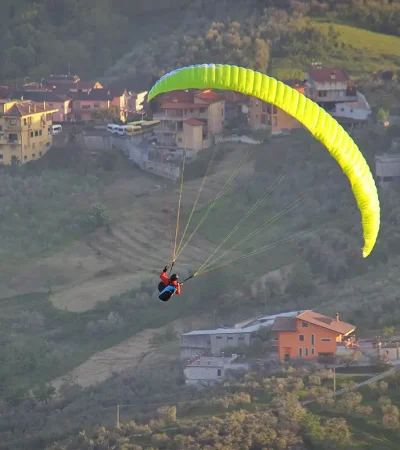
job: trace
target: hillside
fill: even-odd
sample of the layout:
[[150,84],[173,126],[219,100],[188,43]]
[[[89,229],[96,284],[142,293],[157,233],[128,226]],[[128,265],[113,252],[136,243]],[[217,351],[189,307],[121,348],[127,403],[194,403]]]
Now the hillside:
[[[359,333],[381,334],[386,326],[399,327],[400,211],[397,191],[379,191],[382,208],[382,228],[376,248],[367,260],[361,259],[362,235],[359,212],[346,177],[319,142],[303,131],[270,140],[262,145],[222,144],[187,232],[188,238],[247,151],[252,152],[227,191],[185,249],[175,268],[184,279],[201,265],[282,172],[286,176],[215,257],[269,220],[269,226],[228,255],[230,259],[271,244],[267,251],[200,275],[184,285],[183,295],[164,305],[155,297],[159,271],[171,258],[170,222],[174,232],[180,183],[174,184],[140,171],[112,149],[95,158],[75,143],[53,149],[42,159],[21,167],[1,167],[0,204],[0,343],[0,438],[0,447],[41,449],[59,440],[52,448],[90,448],[94,445],[127,448],[173,448],[219,444],[222,450],[242,439],[256,447],[284,448],[289,443],[306,442],[310,448],[318,448],[323,440],[328,448],[340,448],[335,436],[342,437],[346,448],[393,450],[398,446],[398,413],[382,395],[387,393],[397,408],[399,402],[393,378],[387,392],[384,384],[362,390],[362,400],[349,394],[336,410],[331,406],[331,376],[282,373],[274,381],[265,373],[204,394],[205,404],[199,404],[196,392],[182,387],[182,368],[173,361],[177,354],[176,332],[238,321],[256,314],[308,308],[339,316],[355,324]],[[387,2],[328,2],[254,0],[217,2],[206,0],[133,1],[115,0],[5,0],[0,17],[0,80],[5,83],[37,80],[51,73],[70,70],[84,78],[101,78],[110,84],[122,84],[135,90],[148,88],[154,78],[178,66],[207,61],[225,62],[254,68],[281,78],[302,77],[313,60],[344,67],[366,95],[374,110],[383,105],[394,113],[400,110],[400,72],[399,2]],[[351,132],[373,170],[375,154],[388,150],[391,138],[399,135],[399,128],[369,127]],[[186,168],[179,235],[186,224],[214,147]],[[162,413],[142,403],[175,403],[187,405],[163,422]],[[314,418],[298,408],[298,399],[322,396]],[[114,432],[115,404],[127,405],[121,432]],[[282,417],[276,409],[287,401],[299,417]],[[209,399],[236,393],[236,406],[227,398],[214,405]],[[392,80],[384,82],[376,72],[386,69],[395,72]],[[270,435],[248,427],[254,421],[262,423]],[[285,210],[303,194],[308,198],[289,212]],[[66,374],[82,386],[62,382]],[[312,232],[299,238],[296,233],[313,228]],[[279,423],[278,435],[267,424]],[[325,422],[334,415],[346,420]],[[110,427],[91,432],[97,424]],[[56,398],[51,382],[61,391]],[[202,433],[209,426],[213,436]],[[148,430],[158,432],[151,439]],[[287,390],[296,395],[283,397]]]
[[[356,449],[395,450],[399,436],[398,410],[399,400],[395,390],[399,375],[385,375],[382,381],[374,382],[355,390],[356,384],[366,380],[369,376],[353,377],[337,375],[336,384],[338,395],[334,401],[332,375],[331,370],[316,370],[311,367],[290,367],[274,370],[261,369],[247,375],[233,373],[226,381],[214,387],[199,391],[183,385],[179,375],[180,371],[176,364],[168,364],[151,373],[151,368],[132,373],[128,376],[115,378],[94,395],[69,393],[70,409],[81,415],[86,408],[86,424],[94,421],[89,412],[101,413],[103,426],[90,431],[83,429],[48,447],[54,450],[69,448],[80,449],[92,449],[109,446],[138,450],[147,449],[176,449],[235,448],[254,449],[269,448],[273,449],[288,448],[294,444],[299,449]],[[120,403],[120,429],[115,427],[115,406],[107,396],[114,387],[113,401]],[[43,429],[42,436],[46,443],[46,433]],[[55,406],[50,401],[47,410]],[[61,429],[57,435],[63,436]],[[35,412],[38,419],[41,413]],[[66,414],[61,412],[59,419]]]

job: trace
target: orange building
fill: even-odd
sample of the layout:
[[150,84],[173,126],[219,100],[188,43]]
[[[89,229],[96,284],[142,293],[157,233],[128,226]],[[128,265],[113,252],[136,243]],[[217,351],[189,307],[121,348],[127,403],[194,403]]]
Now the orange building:
[[[272,134],[281,134],[290,132],[292,130],[302,128],[302,125],[294,118],[275,106],[250,96],[248,118],[249,126],[253,129],[269,129]],[[299,80],[285,80],[284,83],[295,89],[302,94],[304,94],[305,87],[303,82]]]
[[342,342],[344,338],[354,331],[356,327],[352,325],[339,320],[339,315],[337,312],[335,320],[321,314],[308,310],[299,313],[295,318],[283,317],[277,317],[271,330],[278,335],[278,344],[279,360],[300,359],[316,359],[320,357],[331,357],[337,353],[337,344]]

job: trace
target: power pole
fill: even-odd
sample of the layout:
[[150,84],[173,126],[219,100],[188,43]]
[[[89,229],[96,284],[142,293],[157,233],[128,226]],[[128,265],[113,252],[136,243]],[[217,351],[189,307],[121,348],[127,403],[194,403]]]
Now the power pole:
[[120,429],[120,407],[121,406],[117,405],[117,411],[116,424],[116,428],[119,429]]
[[336,354],[334,355],[334,359],[333,376],[333,385],[334,399],[335,401],[336,391]]

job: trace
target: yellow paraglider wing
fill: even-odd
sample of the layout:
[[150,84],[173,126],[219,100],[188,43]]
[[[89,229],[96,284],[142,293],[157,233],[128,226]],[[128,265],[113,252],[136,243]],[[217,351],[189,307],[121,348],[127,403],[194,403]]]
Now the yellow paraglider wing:
[[363,258],[367,257],[371,252],[376,242],[380,226],[380,206],[376,186],[370,170],[360,150],[345,130],[340,126],[336,120],[314,102],[290,87],[271,77],[249,69],[228,65],[208,64],[185,67],[171,72],[161,78],[151,89],[148,96],[148,102],[160,94],[177,90],[188,89],[215,89],[236,91],[246,95],[255,97],[263,101],[277,106],[303,124],[313,135],[317,139],[323,143],[333,158],[337,161],[349,180],[361,214],[364,239]]

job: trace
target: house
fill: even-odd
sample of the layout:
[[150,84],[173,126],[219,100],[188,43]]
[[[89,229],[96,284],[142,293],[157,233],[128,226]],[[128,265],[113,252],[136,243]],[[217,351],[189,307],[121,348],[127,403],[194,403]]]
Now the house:
[[71,99],[66,96],[57,94],[51,91],[41,90],[37,90],[27,91],[23,90],[21,91],[13,91],[9,96],[9,100],[15,99],[20,100],[28,100],[40,105],[46,104],[47,107],[51,109],[57,109],[58,111],[53,114],[53,122],[63,122],[70,118],[71,108]]
[[220,328],[212,330],[196,330],[182,334],[180,338],[180,355],[181,359],[187,359],[192,358],[199,354],[208,355],[219,356],[226,347],[238,347],[251,344],[252,335],[264,327],[271,327],[277,317],[294,317],[299,313],[296,311],[274,315],[264,316],[246,321],[231,328]]
[[50,130],[52,123],[53,114],[58,111],[53,108],[49,108],[44,102],[42,105],[29,101],[10,101],[0,103],[0,164],[8,165],[14,162],[20,162],[24,163],[42,157],[52,145],[52,136]]
[[340,69],[334,69],[320,68],[306,72],[306,84],[305,95],[317,103],[328,111],[332,111],[335,107],[336,103],[351,102],[357,102],[357,92],[355,87],[344,70]]
[[155,130],[158,141],[162,146],[184,148],[196,151],[210,147],[214,142],[214,137],[222,132],[225,114],[224,107],[224,101],[221,96],[210,90],[197,93],[186,91],[177,91],[164,95],[158,112],[153,114],[153,118],[160,121],[160,126]]
[[121,120],[125,121],[127,113],[127,94],[126,90],[117,90],[100,88],[96,88],[85,92],[71,92],[67,95],[72,99],[71,117],[73,121],[83,121],[92,119],[93,112],[103,110],[108,110],[114,107],[117,115]]
[[353,102],[349,102],[337,103],[334,108],[331,114],[334,117],[340,122],[344,124],[362,124],[368,122],[371,114],[371,110],[370,106],[365,97],[362,93],[356,92],[357,100]]
[[186,384],[201,384],[205,385],[214,384],[224,379],[228,370],[244,370],[246,371],[250,368],[248,364],[235,363],[238,355],[233,355],[230,357],[200,357],[192,359],[185,368],[184,371],[185,380]]
[[45,81],[44,86],[46,89],[55,92],[59,94],[66,94],[70,92],[88,92],[93,89],[101,89],[104,87],[97,81],[86,81],[82,80],[76,75],[50,75],[50,77]]
[[347,336],[354,332],[355,326],[339,320],[339,315],[337,312],[335,320],[321,314],[308,310],[297,313],[297,317],[277,317],[272,328],[272,332],[277,335],[279,360],[300,359],[312,360],[315,359],[332,359],[337,352],[337,344],[343,342]]
[[133,114],[139,112],[143,111],[143,104],[147,95],[148,91],[143,91],[145,92],[137,93],[128,92],[127,103],[127,108],[129,113]]
[[375,156],[375,172],[378,184],[383,188],[389,187],[392,183],[400,181],[400,153],[386,153],[384,154]]
[[[253,97],[249,97],[249,107],[248,120],[249,126],[253,129],[269,129],[272,135],[276,135],[289,133],[292,130],[302,128],[302,124],[290,115],[274,105],[269,104],[263,101]],[[303,95],[305,91],[304,83],[299,80],[285,80],[284,83],[289,85]]]
[[225,122],[227,122],[235,119],[241,114],[248,114],[248,109],[249,97],[241,93],[234,91],[225,91],[220,93],[224,100],[225,108]]

